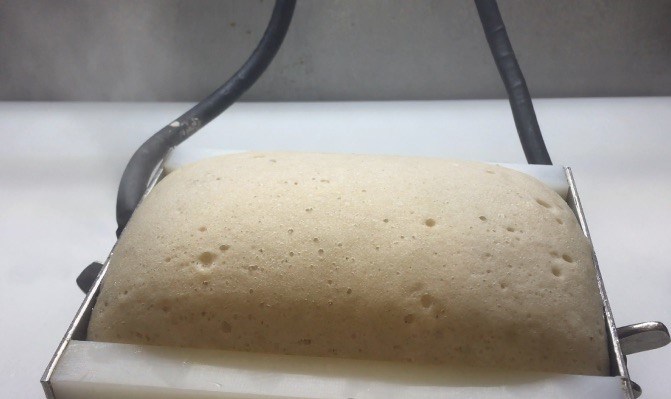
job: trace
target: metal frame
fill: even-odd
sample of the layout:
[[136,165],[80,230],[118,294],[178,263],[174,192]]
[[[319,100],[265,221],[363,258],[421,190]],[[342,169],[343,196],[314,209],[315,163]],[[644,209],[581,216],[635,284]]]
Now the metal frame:
[[[596,278],[602,301],[608,339],[610,366],[610,376],[621,376],[621,385],[625,399],[634,399],[641,395],[641,388],[630,380],[625,355],[642,350],[653,349],[664,345],[669,342],[669,334],[663,324],[654,322],[643,323],[618,329],[615,324],[607,295],[594,250],[592,249]],[[47,399],[56,399],[51,382],[52,375],[63,353],[72,339],[81,340],[86,339],[86,331],[95,301],[99,292],[102,281],[107,271],[110,258],[114,252],[114,247],[105,262],[103,267],[81,305],[49,363],[42,377],[41,382]],[[569,167],[564,167],[565,173],[569,188],[566,200],[569,206],[574,212],[585,235],[591,243],[591,238],[579,197],[572,172]],[[164,159],[156,168],[143,197],[144,198],[164,175]],[[618,333],[636,344],[627,345],[629,350],[623,351]]]
[[592,247],[592,254],[596,275],[597,283],[602,301],[606,326],[608,333],[608,340],[610,364],[610,375],[620,375],[623,389],[626,399],[634,399],[635,397],[628,371],[626,360],[622,352],[616,327],[600,270],[587,224],[582,206],[577,191],[574,178],[570,167],[564,168],[569,188],[566,200],[569,206],[573,211],[576,216],[585,236],[587,237]]
[[[86,340],[86,332],[94,305],[98,295],[102,281],[107,271],[110,259],[114,252],[116,246],[116,242],[102,268],[79,308],[74,318],[57,348],[42,376],[41,383],[47,399],[56,399],[51,382],[51,377],[62,355],[72,339],[81,340]],[[146,190],[142,198],[144,200],[147,195],[164,175],[164,158],[155,169],[149,182]]]

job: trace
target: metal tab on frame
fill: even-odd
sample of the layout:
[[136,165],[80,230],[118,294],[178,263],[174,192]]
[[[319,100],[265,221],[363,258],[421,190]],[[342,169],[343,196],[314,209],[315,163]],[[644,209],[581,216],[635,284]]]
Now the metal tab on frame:
[[617,328],[617,333],[620,343],[621,349],[624,355],[627,355],[663,347],[671,342],[671,338],[667,328],[662,322],[645,322]]

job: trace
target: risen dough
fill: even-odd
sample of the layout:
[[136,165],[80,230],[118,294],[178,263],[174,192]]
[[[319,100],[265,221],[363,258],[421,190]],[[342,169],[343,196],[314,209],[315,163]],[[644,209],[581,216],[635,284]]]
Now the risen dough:
[[609,369],[601,304],[589,245],[569,207],[558,195],[533,178],[506,168],[471,162],[405,157],[281,153],[245,153],[208,159],[177,170],[163,179],[140,205],[117,244],[87,331],[91,340],[309,355],[475,365],[586,374],[604,374]]

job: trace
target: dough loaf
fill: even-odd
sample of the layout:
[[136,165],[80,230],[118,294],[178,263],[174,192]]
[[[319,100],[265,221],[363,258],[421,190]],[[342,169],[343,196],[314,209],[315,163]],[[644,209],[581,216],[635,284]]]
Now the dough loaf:
[[555,193],[533,178],[506,168],[473,162],[407,157],[287,153],[244,153],[207,159],[174,171],[162,180],[139,206],[116,246],[87,331],[89,340],[307,355],[469,365],[597,375],[608,373],[608,357],[602,308],[589,244],[567,204]]

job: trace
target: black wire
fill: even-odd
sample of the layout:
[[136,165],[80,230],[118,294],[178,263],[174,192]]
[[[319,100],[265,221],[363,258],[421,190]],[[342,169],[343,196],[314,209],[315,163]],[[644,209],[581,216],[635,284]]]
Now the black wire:
[[525,80],[511,45],[501,16],[495,0],[475,0],[476,5],[491,52],[506,89],[520,140],[527,160],[529,164],[544,164],[551,165],[552,163],[544,142]]
[[245,63],[229,80],[207,97],[173,122],[161,129],[140,146],[131,158],[123,174],[119,187],[117,199],[116,214],[118,227],[116,236],[120,235],[142,197],[152,173],[158,164],[171,148],[181,143],[219,115],[237,100],[256,81],[269,65],[278,51],[289,28],[296,2],[295,0],[277,0],[265,33],[254,51]]

